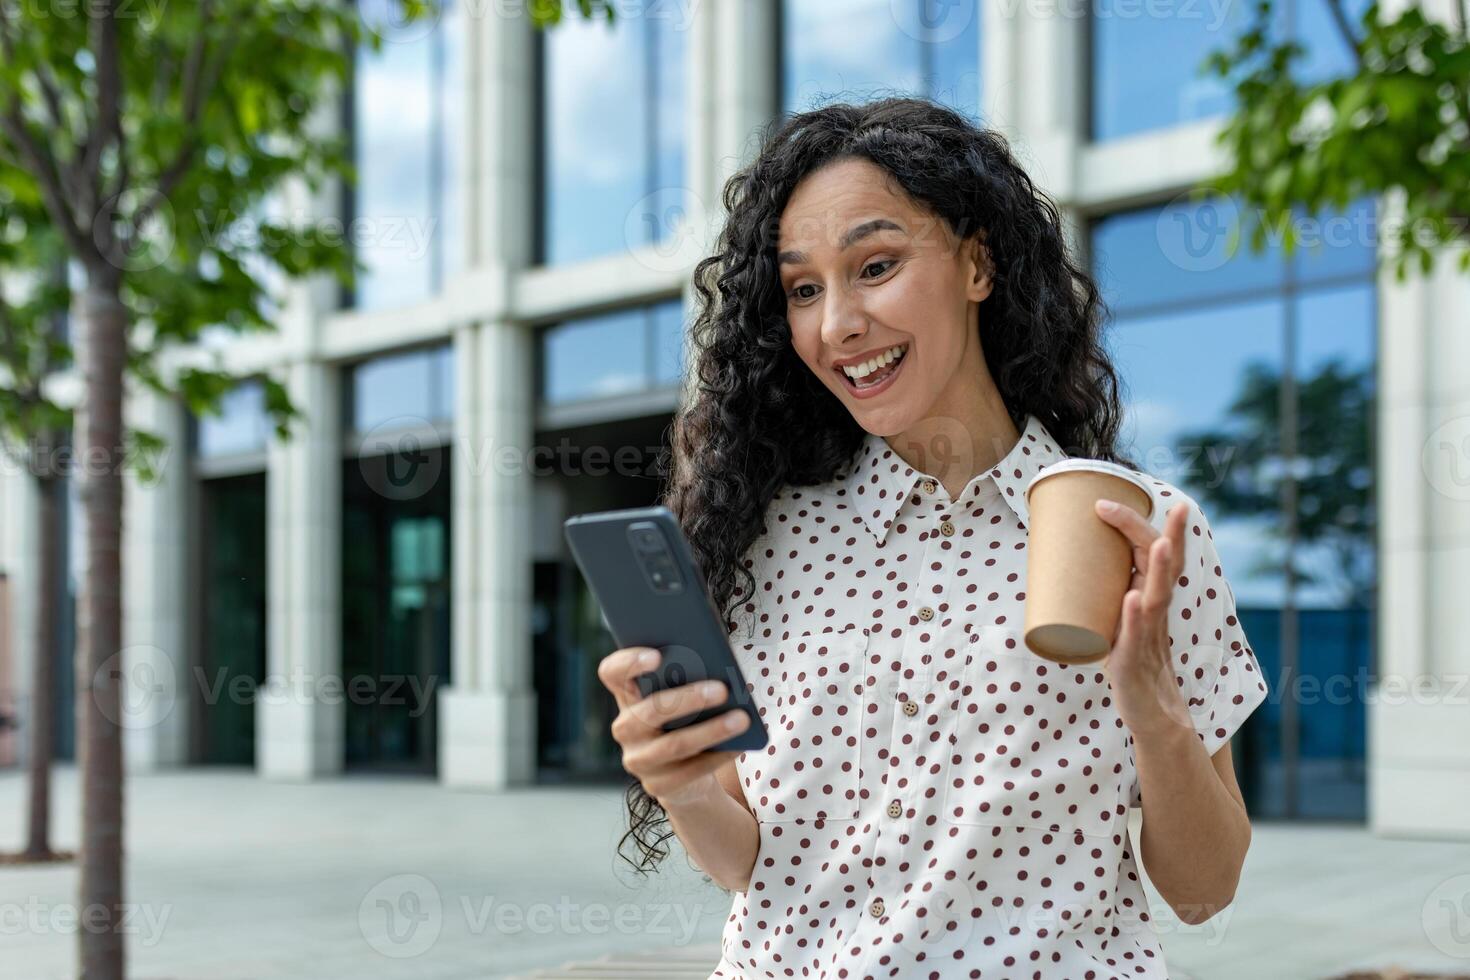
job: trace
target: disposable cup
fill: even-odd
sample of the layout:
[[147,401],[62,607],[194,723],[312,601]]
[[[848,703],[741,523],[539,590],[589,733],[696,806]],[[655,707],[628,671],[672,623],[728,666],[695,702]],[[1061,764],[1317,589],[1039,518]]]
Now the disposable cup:
[[1103,460],[1068,458],[1043,468],[1028,483],[1025,493],[1029,511],[1024,636],[1026,646],[1039,656],[1067,665],[1100,661],[1110,649],[1121,617],[1122,599],[1132,578],[1133,565],[1130,539],[1096,513],[1095,502],[1107,498],[1132,509],[1148,520],[1153,514],[1153,498],[1142,476],[1132,469]]

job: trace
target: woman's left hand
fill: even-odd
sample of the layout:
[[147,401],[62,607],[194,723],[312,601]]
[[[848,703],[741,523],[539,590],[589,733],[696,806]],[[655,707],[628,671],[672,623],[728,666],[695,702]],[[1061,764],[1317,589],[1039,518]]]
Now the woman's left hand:
[[1122,533],[1132,544],[1133,575],[1123,601],[1119,628],[1104,662],[1119,715],[1136,738],[1182,725],[1192,730],[1192,724],[1174,669],[1168,631],[1168,609],[1184,563],[1184,528],[1189,508],[1182,502],[1167,512],[1162,535],[1136,511],[1124,504],[1107,511],[1099,500],[1094,512]]

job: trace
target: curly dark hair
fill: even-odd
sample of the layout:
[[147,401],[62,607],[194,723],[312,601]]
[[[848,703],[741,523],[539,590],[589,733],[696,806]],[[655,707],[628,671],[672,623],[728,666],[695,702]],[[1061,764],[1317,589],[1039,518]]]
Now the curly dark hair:
[[[767,507],[782,487],[824,484],[846,469],[866,434],[847,410],[793,350],[776,255],[776,229],[793,190],[805,176],[839,159],[867,159],[887,171],[913,201],[938,215],[959,238],[982,231],[994,266],[992,294],[982,303],[986,365],[1018,430],[1033,413],[1068,453],[1137,466],[1114,448],[1122,418],[1118,376],[1100,340],[1107,310],[1093,279],[1068,253],[1058,209],[1014,160],[1006,139],[933,100],[893,96],[857,104],[839,102],[773,120],[762,128],[756,159],[725,181],[722,198],[728,216],[713,254],[698,262],[693,276],[700,309],[690,329],[691,379],[661,463],[666,488],[661,501],[676,515],[730,631],[737,611],[754,596],[755,582],[745,553],[762,532]],[[668,853],[665,843],[673,834],[662,806],[634,779],[625,792],[630,825],[618,849],[640,874],[654,869]],[[630,841],[637,847],[637,860],[622,852]]]

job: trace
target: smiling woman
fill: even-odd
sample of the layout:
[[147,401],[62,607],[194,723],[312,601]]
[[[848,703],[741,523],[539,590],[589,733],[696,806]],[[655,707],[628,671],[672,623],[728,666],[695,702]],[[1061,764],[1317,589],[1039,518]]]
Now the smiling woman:
[[1037,658],[1021,643],[1029,517],[1023,490],[1042,469],[1072,454],[1138,468],[1115,448],[1121,421],[1116,375],[1100,339],[1104,312],[1095,283],[1069,256],[1056,208],[1016,163],[1002,137],[927,99],[895,98],[795,114],[765,131],[759,156],[725,184],[726,227],[694,277],[702,307],[692,328],[691,395],[676,416],[666,503],[678,517],[726,623],[742,677],[772,737],[760,752],[704,752],[728,731],[660,730],[678,706],[636,695],[641,648],[614,650],[598,669],[621,708],[612,728],[630,774],[628,835],[645,870],[657,865],[675,833],[695,863],[734,894],[715,977],[1008,976],[1166,977],[1127,826],[1130,805],[1145,807],[1149,872],[1176,912],[1198,922],[1230,900],[1250,831],[1228,772],[1227,740],[1266,693],[1227,588],[1204,514],[1177,486],[1149,476],[1153,525],[1119,528],[1140,546],[1121,630],[1104,662],[1070,667]]

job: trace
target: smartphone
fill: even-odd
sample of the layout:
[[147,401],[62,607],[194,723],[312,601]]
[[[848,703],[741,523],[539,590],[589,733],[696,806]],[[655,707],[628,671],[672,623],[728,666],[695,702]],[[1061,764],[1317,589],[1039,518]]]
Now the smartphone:
[[647,646],[658,648],[662,654],[659,666],[635,678],[643,695],[701,680],[723,680],[729,692],[726,702],[665,722],[663,731],[674,731],[739,707],[751,721],[746,729],[708,750],[748,751],[765,747],[769,738],[728,641],[728,633],[694,561],[692,551],[672,511],[661,505],[578,515],[564,520],[564,534],[618,647]]

